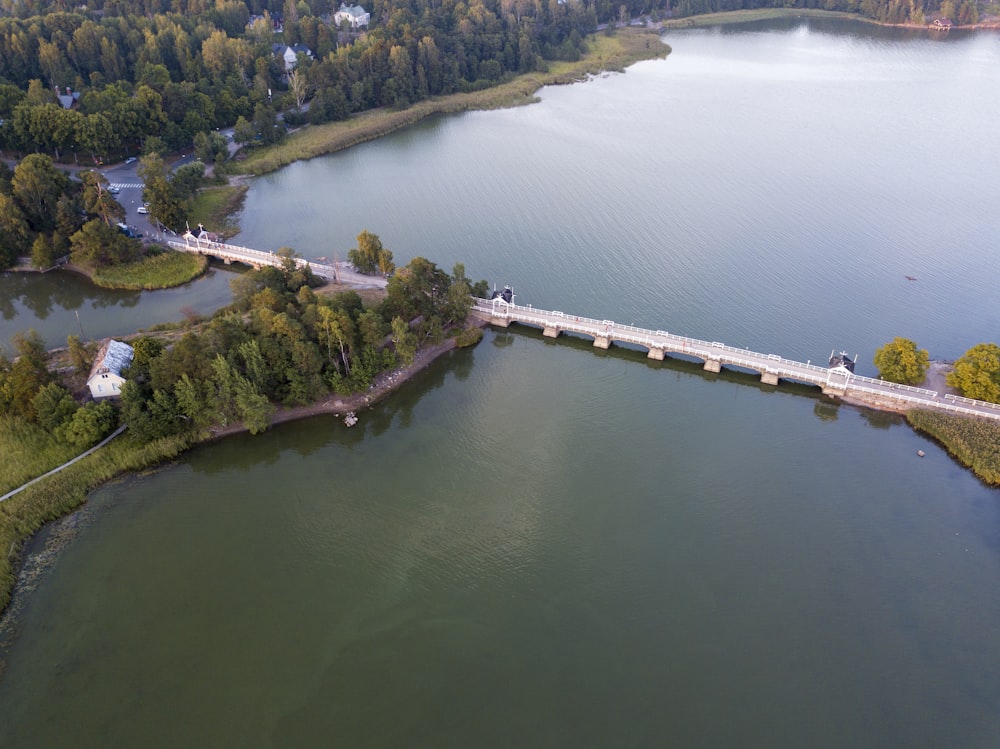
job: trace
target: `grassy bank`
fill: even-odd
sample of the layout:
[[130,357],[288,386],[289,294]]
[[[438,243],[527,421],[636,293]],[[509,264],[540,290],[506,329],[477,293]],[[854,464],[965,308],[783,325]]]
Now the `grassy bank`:
[[3,466],[0,472],[0,495],[5,494],[32,479],[60,465],[75,456],[79,451],[70,446],[56,442],[49,433],[39,426],[16,417],[0,417],[0,453],[3,457]]
[[261,174],[271,172],[296,161],[334,152],[391,133],[433,115],[511,107],[536,102],[535,92],[543,86],[569,83],[602,71],[621,71],[637,61],[664,57],[671,49],[660,40],[658,32],[643,28],[619,29],[613,36],[595,35],[588,38],[589,52],[582,60],[572,63],[551,63],[548,72],[522,75],[509,82],[477,92],[461,93],[420,102],[404,110],[373,110],[356,115],[344,121],[306,127],[291,135],[278,145],[250,152],[245,160],[234,165],[234,169],[245,174]]
[[852,13],[811,9],[783,8],[761,8],[763,9],[729,11],[669,20],[663,23],[663,29],[675,29],[734,24],[789,17],[840,18],[869,23],[874,23],[874,21]]
[[[0,504],[0,613],[4,610],[9,602],[16,579],[20,551],[24,542],[47,522],[65,515],[82,504],[90,492],[117,476],[142,470],[174,458],[190,446],[192,439],[182,437],[166,438],[142,445],[135,444],[126,434],[100,450],[62,471],[35,484]],[[6,484],[11,480],[5,467],[0,480]]]
[[951,455],[963,465],[971,469],[976,476],[989,485],[1000,486],[1000,422],[948,413],[915,409],[907,412],[907,420],[916,430],[932,437],[942,444]]
[[194,227],[201,223],[208,229],[229,238],[240,230],[233,217],[241,210],[248,187],[244,185],[225,185],[201,190],[194,200],[188,214],[189,224]]
[[204,256],[168,250],[148,256],[137,262],[95,270],[90,277],[96,285],[106,288],[141,290],[166,289],[186,283],[203,274],[208,266],[208,259]]

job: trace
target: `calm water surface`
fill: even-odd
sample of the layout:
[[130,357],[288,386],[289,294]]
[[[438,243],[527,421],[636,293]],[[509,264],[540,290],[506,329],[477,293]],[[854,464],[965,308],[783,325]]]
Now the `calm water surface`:
[[[996,746],[1000,735],[1000,501],[966,472],[892,416],[836,406],[804,388],[764,388],[748,375],[705,376],[695,364],[647,362],[639,352],[595,353],[588,343],[502,331],[438,364],[351,428],[322,417],[201,448],[174,466],[97,491],[64,551],[20,609],[0,686],[0,746],[171,746]],[[990,134],[1000,108],[998,37],[979,35],[937,41],[851,26],[782,24],[671,35],[672,57],[582,85],[544,90],[540,106],[445,119],[259,180],[249,194],[242,241],[254,246],[349,247],[362,227],[377,232],[401,261],[418,254],[517,286],[521,301],[817,359],[839,345],[870,352],[895,335],[907,335],[938,356],[956,356],[997,331],[998,221],[991,194],[1000,165]]]
[[34,328],[50,347],[65,346],[68,334],[97,339],[131,333],[157,323],[182,320],[187,312],[206,315],[231,302],[232,298],[229,282],[234,273],[220,264],[211,268],[205,275],[183,286],[159,291],[129,291],[102,289],[91,283],[87,278],[71,272],[29,273],[0,273],[0,345],[13,352],[11,341],[14,334]]

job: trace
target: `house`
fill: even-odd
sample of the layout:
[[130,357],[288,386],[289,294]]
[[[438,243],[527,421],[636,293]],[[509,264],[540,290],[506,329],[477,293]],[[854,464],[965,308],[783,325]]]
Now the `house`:
[[286,73],[291,72],[296,66],[298,62],[298,57],[301,53],[310,59],[314,59],[314,55],[311,49],[304,44],[299,43],[292,46],[277,44],[272,45],[272,51],[275,56],[283,59]]
[[99,349],[94,365],[86,382],[94,399],[119,396],[125,380],[121,373],[130,365],[134,355],[134,350],[129,344],[110,339]]
[[69,87],[65,87],[65,93],[60,93],[60,89],[56,87],[55,92],[60,105],[67,110],[79,108],[80,104],[79,100],[81,96],[79,92],[74,91]]
[[953,24],[951,20],[947,18],[941,17],[942,18],[937,18],[932,22],[931,27],[932,29],[945,30],[950,30]]
[[341,3],[338,10],[333,17],[335,25],[339,27],[346,20],[352,29],[357,29],[361,27],[368,28],[370,20],[370,14],[363,9],[360,5],[348,5]]

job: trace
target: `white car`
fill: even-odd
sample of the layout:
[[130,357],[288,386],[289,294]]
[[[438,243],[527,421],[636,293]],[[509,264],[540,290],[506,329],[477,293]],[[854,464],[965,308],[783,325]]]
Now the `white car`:
[[136,211],[140,214],[148,214],[149,212],[148,207],[144,206],[140,206]]

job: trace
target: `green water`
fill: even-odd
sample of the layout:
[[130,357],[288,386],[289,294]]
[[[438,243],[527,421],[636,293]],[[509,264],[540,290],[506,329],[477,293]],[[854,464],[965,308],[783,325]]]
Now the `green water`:
[[[706,375],[696,364],[648,362],[640,352],[597,352],[586,342],[523,331],[490,332],[476,349],[449,355],[349,428],[330,416],[201,447],[162,471],[103,488],[67,526],[75,535],[17,609],[0,689],[0,746],[490,747],[845,746],[994,747],[1000,737],[1000,497],[893,416],[835,405],[808,388],[762,386],[747,374]],[[247,204],[297,191],[307,207],[329,178],[345,242],[367,225],[404,261],[410,245],[442,264],[464,258],[471,275],[516,283],[524,303],[659,327],[816,361],[838,343],[871,348],[900,333],[942,355],[961,351],[996,331],[997,215],[984,210],[997,156],[981,123],[1000,107],[997,87],[930,108],[920,90],[993,79],[1000,54],[997,36],[956,36],[948,44],[875,31],[780,24],[669,36],[674,55],[589,84],[546,91],[536,107],[444,119],[344,154],[294,167],[255,183]],[[918,132],[960,106],[973,127],[952,154],[980,149],[981,158],[939,164],[892,144],[880,125],[887,117]],[[860,144],[812,151],[807,164],[781,154],[809,146],[797,116],[818,127],[830,98],[856,102],[831,128],[875,120]],[[622,171],[643,188],[596,200],[591,186]],[[319,209],[285,229],[332,232]],[[935,181],[960,166],[968,196]],[[249,218],[244,239],[265,247],[266,227]],[[604,138],[602,159],[587,159],[579,146]],[[922,218],[933,201],[950,232]],[[912,264],[922,264],[917,284],[899,278]]]

